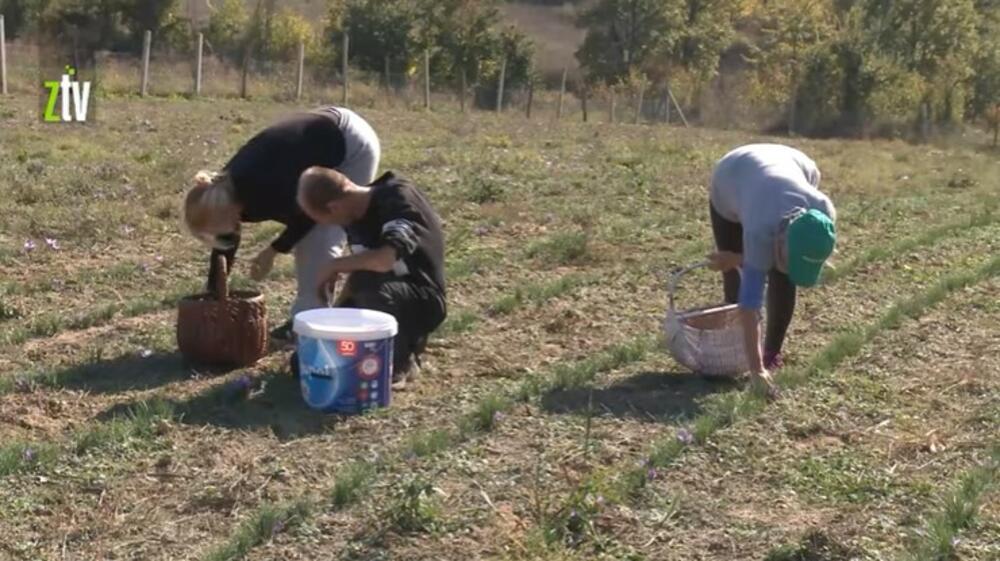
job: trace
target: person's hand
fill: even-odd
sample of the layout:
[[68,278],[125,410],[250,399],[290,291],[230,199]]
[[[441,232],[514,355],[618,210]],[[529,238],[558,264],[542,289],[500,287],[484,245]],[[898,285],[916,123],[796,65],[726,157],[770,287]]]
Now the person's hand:
[[332,297],[335,291],[337,283],[340,277],[340,273],[335,273],[328,277],[323,277],[324,279],[317,288],[317,295],[320,301],[326,306],[330,305]]
[[769,371],[764,369],[750,374],[751,386],[754,392],[764,396],[769,400],[774,400],[780,398],[780,391],[778,387],[775,383]]
[[277,252],[272,247],[267,247],[258,254],[251,263],[250,274],[251,278],[256,281],[262,281],[271,272]]
[[719,251],[708,256],[709,268],[715,271],[727,272],[740,267],[742,264],[742,254],[726,251]]

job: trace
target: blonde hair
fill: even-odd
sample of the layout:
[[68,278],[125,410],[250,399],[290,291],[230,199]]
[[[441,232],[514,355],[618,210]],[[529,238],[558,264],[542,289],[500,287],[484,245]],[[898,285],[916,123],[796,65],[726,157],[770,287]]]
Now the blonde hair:
[[196,235],[200,233],[210,221],[212,215],[229,206],[235,202],[234,191],[232,181],[228,173],[216,173],[205,171],[199,171],[194,178],[194,186],[189,189],[185,197],[183,211],[184,225],[191,233]]

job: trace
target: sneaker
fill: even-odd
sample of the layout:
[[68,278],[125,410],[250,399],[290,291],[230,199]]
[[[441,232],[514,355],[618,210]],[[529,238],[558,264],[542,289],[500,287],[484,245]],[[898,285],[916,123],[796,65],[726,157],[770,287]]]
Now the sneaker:
[[784,365],[782,353],[779,351],[765,351],[764,356],[764,366],[769,372],[773,372],[783,368]]
[[270,338],[276,342],[288,344],[295,342],[295,337],[293,329],[293,323],[291,319],[270,332]]
[[406,367],[398,369],[394,369],[393,373],[391,386],[393,391],[405,391],[408,386],[415,383],[419,375],[420,366],[411,361]]

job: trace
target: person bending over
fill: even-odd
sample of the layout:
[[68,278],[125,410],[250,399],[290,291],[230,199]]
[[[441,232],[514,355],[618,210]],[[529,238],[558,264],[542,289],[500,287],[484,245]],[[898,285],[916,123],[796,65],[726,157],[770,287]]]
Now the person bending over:
[[393,315],[399,324],[399,332],[395,340],[393,380],[395,389],[403,389],[414,373],[413,363],[424,350],[428,337],[446,318],[446,305],[444,269],[444,236],[440,219],[423,193],[407,180],[389,172],[367,186],[358,185],[344,175],[325,167],[313,167],[303,172],[298,189],[298,204],[316,224],[342,226],[346,231],[352,254],[331,261],[324,266],[315,289],[319,298],[327,294],[329,285],[341,275],[348,274],[338,306],[377,310]]
[[[375,178],[380,158],[380,141],[371,126],[353,111],[336,107],[325,108],[293,115],[263,130],[240,148],[220,173],[200,172],[185,199],[184,217],[188,230],[213,248],[208,283],[212,288],[217,274],[215,260],[217,255],[225,255],[227,269],[231,267],[240,243],[241,224],[272,220],[286,225],[284,231],[255,257],[250,273],[254,279],[261,280],[270,272],[277,254],[294,252],[297,293],[290,314],[324,306],[314,292],[320,273],[329,262],[340,255],[346,238],[340,226],[318,226],[297,206],[296,197],[299,178],[307,168],[318,165],[335,168],[356,182],[367,184]],[[290,320],[271,333],[278,340],[291,340],[291,324]]]
[[[769,373],[782,366],[782,348],[795,308],[797,287],[811,287],[817,284],[824,264],[834,250],[836,239],[836,211],[830,199],[819,190],[820,172],[812,159],[796,149],[777,144],[754,144],[735,149],[723,157],[716,165],[711,182],[710,214],[717,252],[710,256],[711,268],[723,272],[724,297],[727,302],[739,304],[745,335],[745,346],[753,380],[764,385],[770,395],[777,393]],[[764,304],[766,284],[767,334],[761,345],[760,310]]]

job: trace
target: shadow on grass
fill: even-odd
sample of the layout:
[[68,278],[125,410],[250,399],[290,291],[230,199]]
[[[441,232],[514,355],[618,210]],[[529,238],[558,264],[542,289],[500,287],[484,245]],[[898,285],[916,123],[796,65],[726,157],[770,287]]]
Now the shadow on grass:
[[99,360],[86,364],[73,366],[66,369],[53,371],[40,376],[39,382],[47,386],[107,394],[151,389],[190,378],[197,372],[201,374],[219,374],[225,371],[217,369],[211,371],[187,365],[178,352],[154,354],[145,358],[134,354],[124,355],[111,359]]
[[[298,382],[286,372],[269,372],[257,377],[243,376],[223,381],[202,392],[181,400],[170,400],[178,423],[196,426],[212,426],[240,430],[269,430],[280,440],[285,441],[332,430],[340,420],[341,416],[318,413],[309,409],[302,399]],[[125,403],[117,405],[101,414],[100,419],[110,418],[133,404]]]
[[740,386],[738,382],[727,379],[708,378],[689,373],[643,372],[604,388],[576,388],[552,391],[542,397],[542,408],[549,413],[587,415],[589,409],[594,416],[612,416],[618,418],[630,418],[642,421],[655,422],[695,417],[701,412],[700,399],[712,394],[734,390]]

